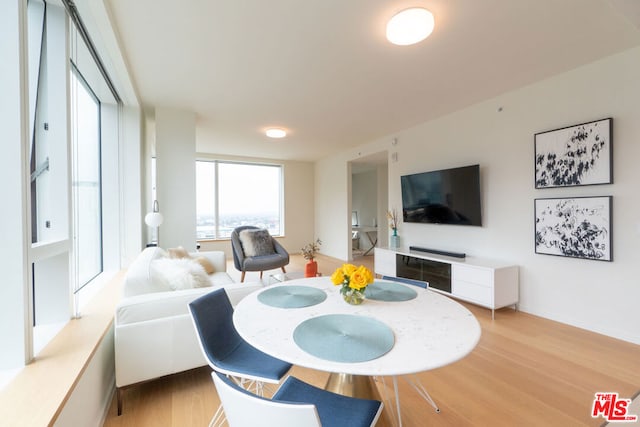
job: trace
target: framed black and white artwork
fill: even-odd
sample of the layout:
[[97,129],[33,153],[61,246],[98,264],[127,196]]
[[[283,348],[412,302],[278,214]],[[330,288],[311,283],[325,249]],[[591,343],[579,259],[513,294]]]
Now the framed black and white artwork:
[[600,120],[535,134],[534,138],[535,150],[535,189],[613,183],[612,144],[612,136],[613,118],[608,118]]
[[535,199],[535,253],[604,261],[612,261],[612,196],[600,196],[596,197],[552,198]]

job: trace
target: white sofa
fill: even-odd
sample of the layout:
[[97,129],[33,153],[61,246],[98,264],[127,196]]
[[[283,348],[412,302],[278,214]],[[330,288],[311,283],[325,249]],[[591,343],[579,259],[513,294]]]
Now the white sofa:
[[167,252],[160,248],[151,247],[143,250],[130,266],[124,279],[123,298],[116,308],[115,317],[115,365],[118,406],[118,414],[122,413],[122,388],[137,383],[206,365],[188,309],[189,302],[208,292],[221,287],[225,288],[233,305],[250,293],[262,288],[262,284],[235,283],[226,271],[226,261],[224,252],[216,251],[193,253],[189,255],[205,257],[216,271],[209,275],[210,286],[187,289],[174,290],[170,279],[165,281],[157,269],[159,263],[166,262]]

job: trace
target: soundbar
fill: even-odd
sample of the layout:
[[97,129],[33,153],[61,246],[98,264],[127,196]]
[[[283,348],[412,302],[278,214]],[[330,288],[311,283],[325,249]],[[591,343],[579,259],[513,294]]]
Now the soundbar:
[[453,257],[458,258],[465,258],[466,254],[464,253],[444,251],[442,250],[432,249],[415,246],[410,246],[409,249],[411,250],[428,253]]

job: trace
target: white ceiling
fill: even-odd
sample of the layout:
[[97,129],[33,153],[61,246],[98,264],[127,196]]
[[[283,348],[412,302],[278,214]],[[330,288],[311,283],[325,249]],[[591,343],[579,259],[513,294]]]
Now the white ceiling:
[[[314,160],[424,122],[494,96],[640,44],[640,0],[215,0],[105,0],[140,99],[148,112],[159,106],[187,109],[197,114],[197,151],[280,159]],[[436,26],[432,36],[418,45],[403,47],[391,45],[384,38],[386,20],[397,11],[416,4],[429,8],[435,16]],[[262,133],[268,125],[288,128],[290,135],[282,140],[271,140]]]

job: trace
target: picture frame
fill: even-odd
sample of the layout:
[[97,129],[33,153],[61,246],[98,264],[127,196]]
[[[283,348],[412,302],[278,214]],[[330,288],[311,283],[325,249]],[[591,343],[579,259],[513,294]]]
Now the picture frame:
[[602,261],[613,261],[612,234],[612,196],[596,196],[592,197],[550,198],[535,199],[534,213],[535,219],[535,253]]
[[576,186],[607,184],[613,184],[613,118],[603,119],[534,134],[535,153],[534,157],[535,189]]

